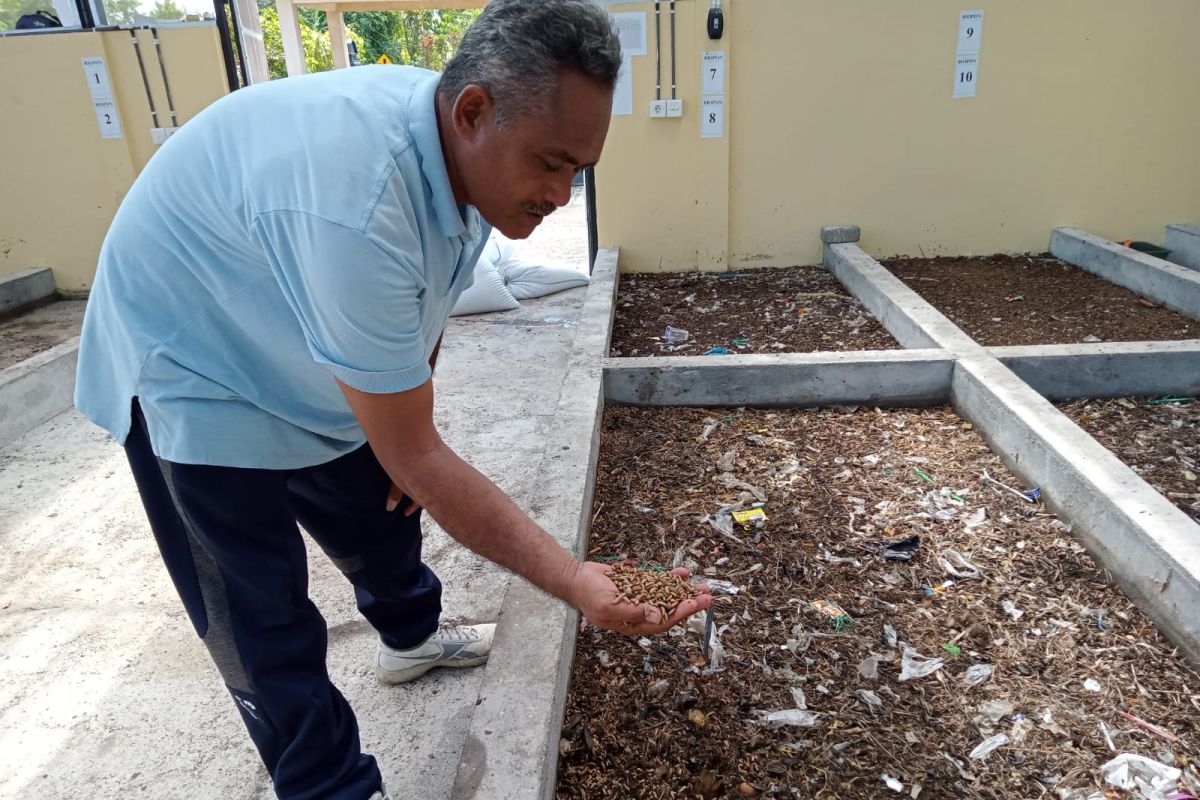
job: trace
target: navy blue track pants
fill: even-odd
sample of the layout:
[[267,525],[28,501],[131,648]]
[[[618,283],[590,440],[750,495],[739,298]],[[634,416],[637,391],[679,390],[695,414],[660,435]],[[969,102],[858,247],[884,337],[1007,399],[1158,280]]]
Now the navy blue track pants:
[[280,800],[366,800],[382,783],[376,759],[361,752],[357,723],[349,704],[330,681],[326,667],[327,624],[308,596],[306,550],[299,523],[353,584],[359,610],[389,646],[402,648],[418,644],[437,629],[442,585],[421,559],[420,516],[384,509],[390,481],[368,445],[322,465],[292,470],[251,469],[174,463],[158,459],[152,452],[142,416],[135,400],[133,424],[125,448],[159,550],[194,627],[208,649],[269,772]]

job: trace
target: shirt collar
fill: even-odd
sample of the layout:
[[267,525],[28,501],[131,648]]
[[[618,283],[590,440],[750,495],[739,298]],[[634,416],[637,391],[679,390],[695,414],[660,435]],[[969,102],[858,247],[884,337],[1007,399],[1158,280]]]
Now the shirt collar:
[[440,76],[433,73],[420,82],[411,96],[409,111],[409,130],[415,144],[423,175],[431,190],[433,206],[441,233],[448,237],[459,237],[467,230],[452,191],[439,136],[435,99],[436,90]]

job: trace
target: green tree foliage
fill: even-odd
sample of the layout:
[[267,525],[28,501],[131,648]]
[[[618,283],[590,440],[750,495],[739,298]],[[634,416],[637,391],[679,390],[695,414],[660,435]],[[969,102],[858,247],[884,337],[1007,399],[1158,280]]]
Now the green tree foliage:
[[18,19],[23,15],[33,13],[39,10],[44,10],[50,13],[55,13],[53,5],[49,0],[0,0],[0,30],[10,30],[14,28]]
[[166,20],[181,20],[185,15],[183,9],[173,0],[157,0],[148,15],[157,19]]
[[135,24],[135,18],[139,13],[140,0],[103,0],[103,7],[108,25],[130,26]]
[[[324,25],[324,12],[318,12],[321,18],[322,28],[318,29],[308,23],[309,17],[305,14],[298,15],[307,71],[312,73],[333,69],[331,44]],[[260,17],[269,73],[272,78],[286,77],[287,73],[280,26],[277,9],[273,5],[260,10]],[[354,41],[360,53],[364,50],[364,42],[362,36],[352,29],[348,29],[347,34],[348,39]]]

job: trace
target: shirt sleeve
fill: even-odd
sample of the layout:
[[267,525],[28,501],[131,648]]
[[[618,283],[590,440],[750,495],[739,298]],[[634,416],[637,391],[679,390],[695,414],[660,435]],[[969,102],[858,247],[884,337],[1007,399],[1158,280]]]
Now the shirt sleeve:
[[[330,369],[334,376],[347,385],[368,393],[392,393],[416,388],[431,378],[427,349],[421,329],[421,302],[426,286],[418,270],[385,251],[362,232],[314,215],[296,211],[271,211],[256,218],[255,227],[270,266],[300,324],[313,358]],[[410,247],[420,253],[420,241],[414,236]]]

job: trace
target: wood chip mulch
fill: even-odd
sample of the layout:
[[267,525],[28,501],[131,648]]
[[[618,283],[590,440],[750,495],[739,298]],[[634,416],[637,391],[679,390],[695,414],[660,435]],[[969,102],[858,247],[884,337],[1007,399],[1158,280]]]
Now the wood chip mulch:
[[[587,627],[579,635],[560,748],[558,799],[610,800],[684,798],[1041,798],[1136,797],[1105,785],[1100,767],[1119,753],[1137,753],[1181,770],[1180,786],[1196,793],[1200,678],[1078,545],[1069,530],[1020,485],[974,431],[949,410],[842,409],[771,411],[617,408],[606,410],[589,552],[592,559],[631,560],[648,568],[688,567],[718,595],[706,656],[703,615],[665,635],[638,640]],[[760,501],[767,518],[760,528],[733,526],[720,508],[747,509]],[[904,663],[929,673],[905,680]]]
[[1092,436],[1103,444],[1152,486],[1200,524],[1200,401],[1179,398],[1121,398],[1110,400],[1083,400],[1061,405],[1060,409]]
[[902,258],[885,260],[881,263],[983,346],[1083,343],[1097,341],[1144,341],[1200,338],[1200,323],[1047,254],[1024,256],[996,255],[977,257]]
[[[720,346],[735,354],[898,349],[899,345],[875,318],[825,268],[813,266],[766,268],[727,273],[642,273],[621,275],[617,299],[610,356],[700,355]],[[689,339],[675,345],[663,339],[666,326],[688,330]]]

